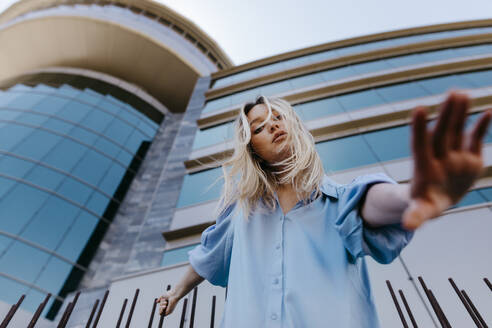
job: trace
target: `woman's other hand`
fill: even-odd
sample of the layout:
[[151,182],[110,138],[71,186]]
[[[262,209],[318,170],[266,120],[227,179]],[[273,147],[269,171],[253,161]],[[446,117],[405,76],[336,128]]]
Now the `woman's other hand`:
[[159,303],[159,314],[168,316],[167,315],[171,314],[176,306],[180,299],[176,296],[176,292],[172,289],[171,289],[157,299],[156,302]]
[[439,108],[439,114],[435,127],[429,131],[426,126],[426,108],[420,106],[414,110],[412,121],[412,150],[414,162],[414,171],[412,180],[410,184],[410,203],[403,215],[403,224],[405,228],[413,230],[429,219],[439,216],[446,209],[461,199],[479,176],[483,169],[482,146],[482,141],[492,116],[492,111],[489,110],[482,114],[469,134],[463,131],[470,103],[468,96],[458,93],[451,93]]

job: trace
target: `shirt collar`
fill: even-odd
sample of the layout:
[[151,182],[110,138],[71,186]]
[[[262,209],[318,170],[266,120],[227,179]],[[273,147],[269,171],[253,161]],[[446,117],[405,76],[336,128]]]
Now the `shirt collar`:
[[329,178],[325,175],[321,184],[320,189],[322,193],[328,196],[339,199],[338,198],[338,194],[337,189],[338,183],[335,182]]

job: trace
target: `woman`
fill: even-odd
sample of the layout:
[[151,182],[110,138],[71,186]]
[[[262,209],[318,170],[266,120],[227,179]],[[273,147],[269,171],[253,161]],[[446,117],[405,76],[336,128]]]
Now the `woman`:
[[410,184],[399,184],[382,174],[365,175],[346,185],[340,185],[326,177],[312,137],[288,103],[280,99],[260,98],[242,108],[235,124],[234,155],[224,166],[224,186],[216,223],[203,232],[200,245],[190,252],[190,266],[179,284],[158,299],[161,313],[170,314],[179,300],[204,279],[216,285],[228,286],[228,295],[222,320],[222,327],[325,327],[379,327],[369,285],[364,255],[369,255],[382,264],[391,262],[411,239],[413,230],[427,220],[438,216],[451,205],[457,203],[480,173],[482,168],[481,143],[491,117],[490,111],[481,116],[470,135],[462,135],[469,101],[466,95],[452,93],[442,105],[437,123],[432,131],[426,131],[426,109],[418,108],[413,112],[412,133],[412,150],[414,157],[414,174]]

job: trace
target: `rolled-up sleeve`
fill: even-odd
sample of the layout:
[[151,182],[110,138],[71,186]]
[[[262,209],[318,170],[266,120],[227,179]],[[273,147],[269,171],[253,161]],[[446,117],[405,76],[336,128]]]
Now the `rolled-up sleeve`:
[[198,274],[213,284],[225,287],[228,282],[229,270],[233,241],[233,230],[232,218],[234,210],[234,206],[229,206],[218,218],[215,224],[204,230],[201,236],[201,243],[188,253],[189,257],[189,261],[191,265]]
[[343,241],[345,247],[353,258],[357,258],[365,255],[369,255],[374,258],[377,262],[385,264],[392,262],[400,253],[402,249],[406,246],[413,236],[413,232],[405,230],[400,224],[394,224],[373,228],[364,225],[360,212],[361,201],[364,199],[365,194],[371,185],[379,183],[397,183],[382,172],[381,174],[374,174],[364,175],[357,178],[349,184],[338,187],[338,214],[335,223],[335,227]]

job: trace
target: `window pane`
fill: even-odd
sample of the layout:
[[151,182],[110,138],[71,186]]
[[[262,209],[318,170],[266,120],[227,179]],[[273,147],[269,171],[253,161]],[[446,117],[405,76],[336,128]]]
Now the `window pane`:
[[100,217],[102,217],[110,201],[106,196],[98,192],[94,192],[96,193],[93,193],[88,202],[86,205],[87,208],[95,213]]
[[133,155],[128,153],[128,152],[123,150],[119,152],[120,153],[116,156],[116,160],[119,162],[118,165],[123,165],[125,168],[128,167],[133,159]]
[[484,44],[486,45],[481,45],[466,47],[456,48],[452,50],[458,55],[461,56],[467,56],[476,55],[487,54],[492,53],[492,45],[488,44]]
[[377,160],[367,146],[361,136],[357,135],[324,142],[316,144],[317,151],[322,160],[324,168],[327,173],[375,163],[377,162]]
[[26,127],[19,125],[12,124],[8,124],[0,127],[0,148],[4,150],[9,151],[17,144],[34,131],[34,129]]
[[88,241],[97,225],[99,221],[96,217],[86,212],[82,212],[81,214],[71,226],[69,231],[65,237],[61,245],[57,250],[56,253],[69,259],[75,262],[77,261],[81,253]]
[[379,88],[378,87],[377,92],[388,102],[395,102],[410,99],[428,96],[430,94],[418,84],[414,82],[398,84]]
[[197,130],[194,141],[193,149],[196,149],[216,144],[224,142],[227,140],[232,138],[232,122],[223,124],[203,130]]
[[[292,89],[292,86],[288,79],[283,81],[280,81],[273,83],[267,85],[261,86],[260,90],[257,94],[274,95],[279,94],[287,91]],[[247,101],[253,101],[255,97],[252,97],[252,98]]]
[[320,73],[316,74],[312,74],[298,77],[290,79],[290,83],[292,84],[293,88],[300,88],[310,86],[324,82],[324,80]]
[[40,208],[49,195],[42,191],[20,183],[18,183],[13,190],[10,191],[0,202],[0,228],[1,230],[15,234],[18,234],[20,230],[32,217]]
[[66,178],[66,175],[39,165],[34,167],[32,171],[31,170],[25,178],[25,180],[37,185],[54,191],[62,180]]
[[388,129],[367,133],[363,135],[368,142],[370,146],[377,156],[382,161],[387,161],[410,156],[409,137],[410,139],[410,129],[408,125],[399,127]]
[[24,112],[16,118],[16,122],[24,123],[29,125],[40,126],[49,118],[48,116],[32,113],[26,112]]
[[28,287],[17,282],[2,276],[0,276],[0,290],[2,291],[0,294],[0,300],[4,301],[4,302],[12,305],[16,303],[22,295],[27,293]]
[[457,88],[473,88],[473,85],[462,78],[460,78],[455,75],[446,76],[440,77],[419,81],[418,83],[422,86],[433,94],[445,93],[452,89]]
[[112,122],[106,130],[105,135],[116,142],[122,144],[124,144],[131,133],[134,129],[134,128],[130,126],[118,119],[116,119],[112,121]]
[[344,66],[346,67],[342,67],[325,71],[324,70],[321,75],[325,81],[329,81],[341,79],[351,76],[353,76],[357,74],[357,72],[353,70],[354,69],[349,66]]
[[99,137],[96,142],[95,141],[94,147],[99,150],[111,157],[115,157],[121,150],[119,146],[105,138]]
[[9,179],[1,177],[0,178],[0,198],[5,196],[6,193],[10,191],[13,186],[17,184],[18,183],[14,180]]
[[146,137],[139,131],[135,129],[132,134],[127,141],[125,145],[127,149],[131,151],[132,153],[136,153],[142,143],[142,141],[146,141]]
[[29,311],[33,313],[36,311],[40,303],[45,299],[46,295],[42,293],[35,289],[31,288],[25,298],[21,306],[22,309]]
[[440,61],[449,59],[454,58],[456,57],[455,53],[450,49],[446,49],[444,50],[425,52],[420,54],[421,62],[427,62]]
[[49,261],[46,267],[41,274],[39,278],[36,282],[36,285],[50,292],[54,295],[59,294],[61,288],[65,282],[69,275],[72,268],[72,265],[57,258],[52,256]]
[[114,118],[114,116],[99,110],[92,110],[81,122],[82,125],[96,131],[100,133],[103,133]]
[[215,99],[207,102],[202,112],[207,112],[217,110],[223,108],[229,107],[232,105],[230,96],[226,96],[226,97]]
[[74,97],[80,93],[82,92],[78,89],[72,87],[72,86],[65,84],[58,88],[57,93],[63,95],[70,97]]
[[[66,172],[70,172],[73,167],[80,159],[84,154],[87,149],[86,147],[78,143],[68,139],[63,139],[43,160],[43,162],[60,169]],[[60,154],[64,154],[64,156],[60,156]]]
[[94,92],[90,92],[90,90],[86,88],[87,89],[84,89],[82,93],[78,94],[75,98],[80,100],[80,101],[88,103],[93,105],[97,105],[99,103],[103,101],[103,97],[98,94]]
[[57,112],[57,116],[73,122],[80,122],[88,113],[94,109],[94,108],[89,105],[81,103],[73,100],[62,109],[58,114]]
[[410,55],[401,56],[387,59],[386,58],[386,62],[390,65],[396,68],[400,67],[413,65],[421,63],[421,60],[419,54],[412,54]]
[[113,164],[109,170],[108,172],[105,172],[104,177],[101,183],[100,182],[99,188],[105,192],[109,195],[114,195],[114,194],[122,179],[126,172],[126,170],[119,165],[117,164]]
[[489,202],[492,201],[492,187],[487,188],[479,189],[477,192],[485,199]]
[[34,242],[51,250],[54,250],[73,221],[80,209],[73,205],[55,196],[51,196],[45,205],[36,213],[34,217],[28,225],[25,231],[20,235],[25,239]]
[[49,258],[49,254],[18,241],[17,240],[9,249],[5,255],[0,260],[0,272],[2,272],[12,276],[30,283],[33,283],[36,277]]
[[376,61],[368,62],[355,65],[352,66],[355,71],[360,74],[364,74],[389,69],[391,68],[391,66],[383,60],[378,60]]
[[451,207],[454,208],[468,206],[477,204],[482,203],[485,201],[483,197],[477,192],[475,191],[470,191],[455,205]]
[[482,71],[470,73],[462,74],[463,78],[464,78],[468,81],[471,81],[472,84],[477,87],[483,87],[492,85],[492,70],[488,70],[490,71]]
[[74,126],[75,125],[60,120],[55,118],[49,118],[43,125],[43,127],[52,130],[56,131],[62,134],[67,134],[71,131]]
[[384,99],[380,96],[373,90],[364,90],[366,91],[361,91],[348,94],[336,97],[338,100],[347,111],[355,110],[366,107],[369,107],[385,103]]
[[70,103],[70,99],[53,96],[49,96],[42,100],[33,107],[32,108],[33,110],[48,114],[55,114]]
[[334,98],[327,98],[302,104],[293,106],[295,110],[303,120],[311,120],[316,118],[340,113],[344,111],[342,107],[338,101]]
[[98,135],[92,132],[81,127],[74,127],[70,132],[69,136],[73,138],[82,143],[89,145],[89,146],[94,144],[93,143],[100,137]]
[[23,114],[23,112],[19,110],[13,110],[5,109],[1,109],[0,112],[0,120],[10,120],[17,121],[17,118]]
[[187,246],[183,247],[165,251],[161,262],[161,266],[167,266],[171,265],[188,261],[188,252],[195,248],[198,244],[194,244]]
[[88,199],[90,195],[93,191],[93,189],[86,185],[81,183],[74,179],[67,177],[57,191],[58,193],[71,200],[79,204],[83,205]]
[[18,145],[15,149],[15,153],[30,158],[37,160],[41,160],[55,145],[61,141],[61,137],[51,133],[41,130],[36,130],[27,138]]
[[0,173],[19,178],[23,178],[26,173],[31,170],[34,166],[33,162],[26,161],[5,155],[0,155]]
[[194,204],[219,198],[222,185],[222,181],[219,181],[212,186],[212,185],[218,178],[222,176],[222,170],[220,167],[185,176],[177,206],[178,208]]
[[5,249],[13,242],[13,239],[10,238],[0,234],[0,254],[2,254]]
[[5,105],[8,107],[18,109],[29,109],[42,100],[48,97],[48,96],[43,94],[29,93],[24,93],[18,97],[15,98]]
[[97,152],[91,150],[83,156],[73,171],[72,174],[85,181],[96,186],[105,173],[107,169],[112,163],[110,159]]

